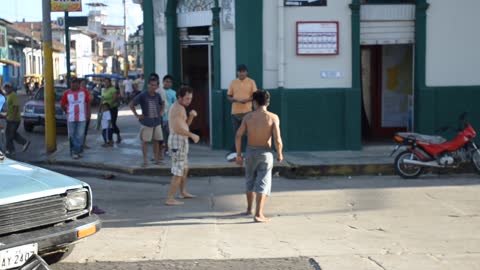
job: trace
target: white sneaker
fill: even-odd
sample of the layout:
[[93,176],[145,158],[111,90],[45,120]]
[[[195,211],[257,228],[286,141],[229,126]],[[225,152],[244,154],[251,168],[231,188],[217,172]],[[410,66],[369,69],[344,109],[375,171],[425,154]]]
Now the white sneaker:
[[72,157],[74,159],[79,159],[80,157],[81,156],[77,154],[73,154]]
[[232,162],[236,160],[237,154],[234,152],[231,153],[226,156],[227,161]]

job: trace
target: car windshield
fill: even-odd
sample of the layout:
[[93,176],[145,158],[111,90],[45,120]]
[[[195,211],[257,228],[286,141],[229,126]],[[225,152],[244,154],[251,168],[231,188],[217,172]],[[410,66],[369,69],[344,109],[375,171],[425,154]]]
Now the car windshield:
[[[60,87],[55,87],[55,99],[56,101],[60,101],[63,95],[63,94],[67,89],[68,88]],[[44,89],[42,86],[37,92],[35,96],[35,100],[44,100]]]

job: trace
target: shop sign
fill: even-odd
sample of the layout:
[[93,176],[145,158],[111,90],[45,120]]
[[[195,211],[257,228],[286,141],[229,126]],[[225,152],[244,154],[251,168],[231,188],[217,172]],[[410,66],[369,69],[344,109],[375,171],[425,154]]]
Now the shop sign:
[[51,0],[51,11],[54,12],[65,12],[65,11],[69,12],[82,11],[82,5],[81,0]]

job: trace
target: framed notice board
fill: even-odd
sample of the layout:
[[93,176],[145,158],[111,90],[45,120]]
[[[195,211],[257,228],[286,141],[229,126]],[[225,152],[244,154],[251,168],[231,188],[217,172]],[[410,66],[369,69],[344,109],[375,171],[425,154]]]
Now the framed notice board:
[[327,0],[285,0],[283,4],[287,7],[293,7],[312,6],[326,6],[327,4]]
[[308,21],[300,21],[296,23],[296,45],[297,55],[339,55],[339,27],[338,22],[309,21]]

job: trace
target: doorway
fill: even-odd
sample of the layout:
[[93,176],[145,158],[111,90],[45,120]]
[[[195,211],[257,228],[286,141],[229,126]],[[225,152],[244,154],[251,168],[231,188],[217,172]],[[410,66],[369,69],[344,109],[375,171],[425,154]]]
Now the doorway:
[[362,46],[361,51],[362,103],[362,133],[365,140],[375,140],[391,138],[395,132],[406,131],[413,130],[413,47],[410,43],[403,45],[384,45]]
[[212,43],[210,42],[189,40],[187,41],[181,41],[181,77],[182,83],[188,85],[194,89],[193,99],[192,103],[188,109],[197,111],[198,115],[191,125],[190,130],[194,133],[199,135],[202,143],[210,145],[211,141],[211,100],[212,78]]

